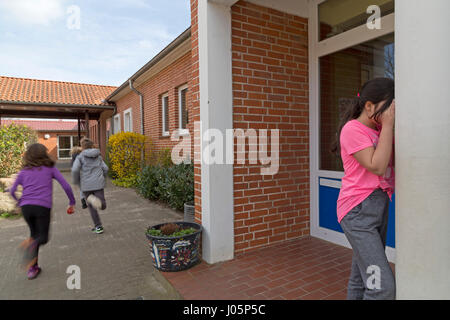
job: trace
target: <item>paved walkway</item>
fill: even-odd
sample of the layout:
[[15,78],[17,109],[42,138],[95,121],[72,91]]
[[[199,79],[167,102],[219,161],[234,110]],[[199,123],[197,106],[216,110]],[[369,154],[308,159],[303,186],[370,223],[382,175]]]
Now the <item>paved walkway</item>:
[[[186,271],[173,273],[164,272],[163,274],[186,300],[249,300],[253,299],[264,300],[341,300],[346,299],[346,289],[351,267],[352,250],[314,237],[306,237],[254,250],[244,254],[239,254],[231,261],[209,265],[203,262]],[[395,270],[392,263],[391,268]]]
[[[42,267],[42,273],[35,280],[27,280],[25,272],[18,267],[22,257],[17,248],[22,241],[30,235],[24,219],[14,220],[0,219],[0,299],[178,299],[179,295],[161,274],[152,265],[150,253],[144,233],[147,226],[168,221],[178,221],[183,219],[183,215],[139,197],[134,190],[115,187],[109,181],[106,189],[107,209],[100,214],[105,230],[104,234],[97,235],[90,231],[92,223],[88,210],[83,210],[77,202],[77,212],[70,216],[66,212],[68,201],[62,188],[55,181],[54,186],[54,202],[49,243],[41,248],[38,262]],[[79,265],[81,273],[81,290],[69,290],[66,283],[69,276],[66,271],[70,265]],[[75,186],[74,191],[77,201],[79,196],[79,190]],[[70,181],[68,172],[63,174]]]
[[186,271],[174,273],[162,273],[180,293],[184,299],[233,300],[262,299],[260,300],[327,299],[338,300],[346,298],[346,287],[350,271],[352,250],[312,237],[307,237],[255,250],[236,256],[234,260],[210,265],[204,262]]

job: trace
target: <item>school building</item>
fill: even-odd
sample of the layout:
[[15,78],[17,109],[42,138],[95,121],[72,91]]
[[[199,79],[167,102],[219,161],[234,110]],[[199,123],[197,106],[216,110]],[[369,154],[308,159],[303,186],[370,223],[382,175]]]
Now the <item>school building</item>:
[[[399,298],[450,298],[450,280],[446,274],[450,264],[450,234],[449,113],[446,103],[449,97],[448,85],[450,42],[446,40],[450,27],[446,14],[450,9],[449,1],[384,0],[191,0],[191,27],[126,81],[105,100],[117,105],[117,112],[111,120],[112,131],[131,130],[149,135],[159,147],[174,146],[168,135],[175,130],[193,132],[192,124],[200,120],[202,130],[219,129],[225,134],[226,129],[279,129],[279,172],[273,176],[260,175],[261,164],[207,164],[201,161],[195,163],[196,220],[203,225],[203,259],[210,263],[232,259],[236,253],[309,235],[350,247],[336,219],[336,203],[343,174],[342,164],[328,150],[334,138],[341,108],[347,100],[355,97],[364,82],[375,77],[391,77],[396,79],[396,194],[391,204],[386,252],[390,261],[395,262]],[[194,159],[200,159],[202,138],[201,132],[194,132]]]
[[[174,130],[183,136],[193,136],[192,157],[195,161],[195,218],[203,227],[202,257],[208,264],[233,259],[235,254],[309,235],[350,247],[337,221],[336,204],[343,175],[342,163],[328,151],[334,138],[342,106],[356,96],[364,82],[375,77],[393,77],[396,82],[396,119],[395,132],[396,194],[391,204],[386,252],[390,261],[395,263],[398,299],[450,299],[450,279],[447,274],[450,267],[450,110],[447,106],[450,96],[448,85],[450,44],[448,40],[450,1],[443,0],[332,0],[191,0],[191,26],[120,86],[109,90],[98,104],[89,103],[92,112],[99,109],[88,132],[96,132],[101,149],[105,150],[107,135],[121,131],[135,131],[150,137],[157,148],[172,147],[179,142],[170,139]],[[209,137],[201,134],[209,129],[220,130],[224,136],[227,129],[279,130],[279,169],[275,175],[261,175],[262,164],[209,164],[202,161],[202,149]],[[201,130],[196,130],[195,123],[201,123]]]
[[[13,124],[26,126],[37,132],[38,142],[46,146],[52,159],[57,160],[67,160],[71,159],[70,152],[74,146],[79,146],[78,127],[78,121],[57,119],[51,120],[30,119],[26,120],[20,119],[7,119],[0,119],[0,126],[7,126]],[[80,131],[84,136],[86,132],[84,121],[81,124]]]

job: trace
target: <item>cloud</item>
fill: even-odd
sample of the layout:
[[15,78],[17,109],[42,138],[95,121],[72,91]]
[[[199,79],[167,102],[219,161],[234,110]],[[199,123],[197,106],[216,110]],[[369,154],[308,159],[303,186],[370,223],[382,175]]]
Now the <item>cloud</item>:
[[13,0],[15,1],[7,0],[0,0],[0,10],[5,17],[24,24],[31,25],[41,25],[48,26],[55,21],[61,19],[65,16],[65,9],[63,6],[64,1],[58,0]]

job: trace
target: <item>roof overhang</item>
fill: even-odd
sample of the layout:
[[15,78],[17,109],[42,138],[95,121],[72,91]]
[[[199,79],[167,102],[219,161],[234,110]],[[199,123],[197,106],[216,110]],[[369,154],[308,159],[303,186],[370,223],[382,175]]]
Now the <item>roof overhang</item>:
[[134,87],[137,87],[160,72],[172,63],[191,51],[191,29],[189,28],[179,36],[166,47],[151,60],[128,79],[119,87],[108,96],[105,100],[109,102],[115,102],[127,94],[132,91],[129,84],[130,80],[133,82]]
[[86,112],[89,114],[89,119],[94,120],[98,120],[101,114],[105,112],[112,116],[115,110],[115,107],[110,105],[80,105],[44,103],[22,102],[0,101],[0,116],[5,117],[17,117],[40,118],[76,119],[80,117],[84,119]]

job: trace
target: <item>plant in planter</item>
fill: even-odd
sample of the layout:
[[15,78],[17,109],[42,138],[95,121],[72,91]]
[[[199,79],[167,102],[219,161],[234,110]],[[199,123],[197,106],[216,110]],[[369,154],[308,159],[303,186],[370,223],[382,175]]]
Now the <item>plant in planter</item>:
[[199,256],[199,249],[202,226],[196,223],[186,222],[176,222],[172,223],[160,224],[148,228],[146,234],[151,249],[153,265],[159,270],[164,271],[179,271],[188,269],[200,261]]

